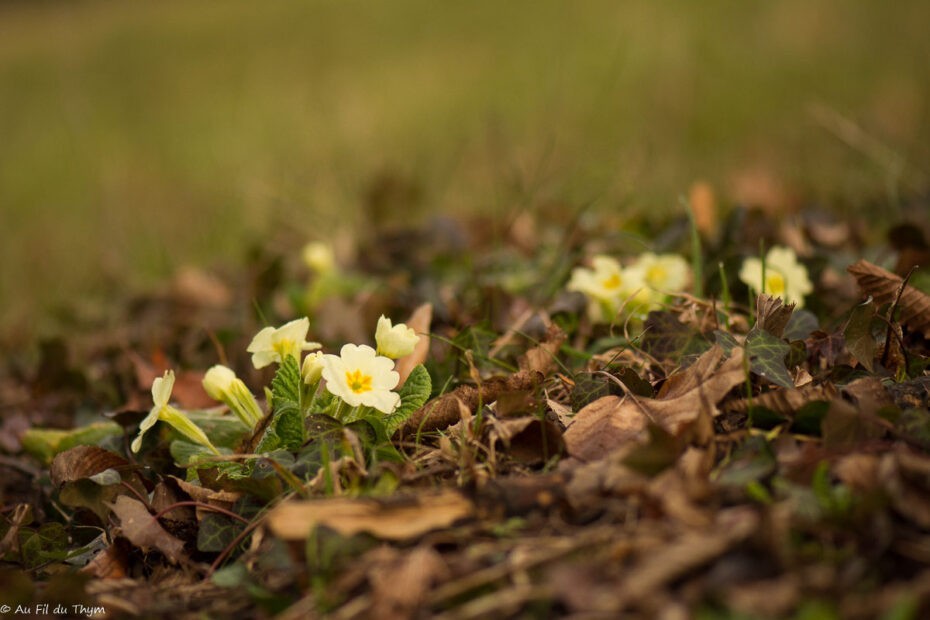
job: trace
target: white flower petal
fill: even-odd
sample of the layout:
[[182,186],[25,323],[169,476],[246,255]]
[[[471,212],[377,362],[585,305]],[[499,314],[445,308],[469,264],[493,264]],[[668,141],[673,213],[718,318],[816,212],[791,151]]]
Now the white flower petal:
[[218,401],[225,401],[233,383],[237,378],[233,370],[225,366],[217,364],[210,368],[204,375],[202,382],[204,389],[211,398]]
[[154,380],[151,390],[154,404],[158,406],[168,405],[175,380],[175,376],[173,370],[166,370],[163,376]]

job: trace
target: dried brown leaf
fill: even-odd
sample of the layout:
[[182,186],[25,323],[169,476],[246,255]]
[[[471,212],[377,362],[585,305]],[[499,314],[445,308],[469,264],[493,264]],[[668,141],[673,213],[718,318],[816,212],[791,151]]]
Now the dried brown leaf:
[[924,529],[930,529],[930,490],[925,482],[930,474],[930,457],[913,453],[904,448],[900,448],[893,453],[884,455],[878,469],[881,486],[888,494],[895,510]]
[[659,399],[640,398],[629,395],[624,398],[609,396],[597,400],[578,412],[564,437],[569,454],[584,461],[602,458],[613,451],[642,443],[646,439],[643,434],[649,423],[656,424],[669,433],[676,434],[686,425],[698,419],[702,412],[717,415],[716,405],[731,389],[745,380],[742,351],[735,348],[733,356],[718,366],[723,354],[722,349],[715,345],[690,367],[683,371]]
[[190,496],[193,500],[227,507],[232,505],[242,497],[242,493],[224,490],[215,490],[191,483],[176,477],[170,476],[178,485],[180,489]]
[[836,388],[831,384],[818,385],[808,384],[800,388],[775,390],[747,399],[730,400],[723,405],[723,409],[728,412],[747,412],[751,406],[756,407],[762,407],[781,414],[790,414],[795,412],[806,404],[818,401],[831,401],[837,394]]
[[110,507],[119,519],[123,535],[134,545],[145,550],[154,548],[161,552],[173,563],[179,563],[186,560],[187,556],[184,552],[184,543],[167,532],[140,501],[121,494]]
[[537,372],[547,375],[556,368],[556,355],[567,337],[564,331],[555,324],[549,324],[545,339],[536,346],[528,350],[518,361],[520,369]]
[[126,459],[115,453],[96,446],[77,446],[56,455],[50,467],[50,477],[53,483],[59,486],[65,483],[89,478],[108,469],[121,469],[130,465]]
[[[860,288],[867,294],[872,296],[877,304],[894,303],[903,282],[903,278],[865,260],[860,260],[847,268],[848,272],[854,276]],[[901,313],[901,322],[906,325],[912,330],[920,333],[926,338],[930,338],[930,296],[910,286],[906,286],[901,294],[898,306]]]
[[349,499],[339,498],[316,500],[293,500],[282,503],[268,514],[267,523],[272,533],[286,540],[303,540],[318,526],[325,526],[344,536],[350,536],[364,532],[383,539],[400,541],[413,539],[433,530],[449,527],[457,522],[473,517],[475,512],[473,503],[459,492],[446,490],[412,497],[394,497],[383,500],[368,498]]
[[395,361],[395,370],[399,373],[400,377],[398,388],[403,385],[410,374],[416,366],[425,362],[428,356],[430,345],[430,333],[433,307],[431,303],[425,303],[416,308],[406,322],[407,327],[413,329],[420,337],[412,353]]
[[703,565],[724,553],[733,546],[752,535],[758,529],[760,520],[753,508],[739,507],[720,511],[713,526],[707,529],[693,529],[682,536],[676,541],[662,547],[647,557],[628,573],[622,585],[619,598],[629,601],[644,600],[654,594],[658,588],[679,576]]
[[368,572],[368,579],[372,586],[373,605],[370,617],[390,619],[411,617],[413,613],[424,601],[434,585],[448,577],[449,569],[442,557],[436,550],[429,546],[422,545],[407,553],[403,553],[391,547],[382,547],[376,550],[377,556],[373,565]]
[[432,400],[413,413],[398,433],[402,436],[409,436],[421,431],[426,432],[445,428],[461,420],[460,403],[473,412],[481,404],[487,405],[495,402],[500,395],[506,392],[515,392],[535,389],[545,379],[541,373],[526,371],[520,371],[507,377],[495,377],[482,382],[479,388],[466,385],[459,386],[454,390]]
[[567,452],[573,457],[586,461],[596,460],[612,452],[634,445],[646,443],[648,436],[647,429],[649,420],[642,411],[632,400],[615,396],[605,396],[585,406],[576,416],[564,435]]
[[763,293],[759,295],[757,299],[756,316],[756,328],[764,330],[768,332],[777,338],[781,338],[787,325],[790,320],[796,305],[794,303],[786,305],[781,297],[773,297]]

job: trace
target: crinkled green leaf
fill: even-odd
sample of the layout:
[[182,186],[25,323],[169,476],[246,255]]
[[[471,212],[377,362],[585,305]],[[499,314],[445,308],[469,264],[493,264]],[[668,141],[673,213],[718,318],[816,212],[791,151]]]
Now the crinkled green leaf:
[[424,405],[429,398],[432,390],[432,383],[429,373],[423,365],[419,364],[413,370],[399,392],[401,399],[400,405],[393,413],[384,418],[384,426],[388,435],[392,434],[418,409]]
[[766,331],[754,329],[746,337],[746,351],[749,357],[751,372],[763,377],[775,385],[789,389],[795,387],[786,367],[785,358],[791,350],[789,345]]
[[220,552],[228,547],[242,531],[244,527],[242,523],[227,516],[213,512],[208,512],[199,523],[197,542],[197,550],[204,552]]
[[48,464],[59,453],[79,445],[98,445],[111,438],[122,437],[124,429],[114,422],[98,422],[82,427],[69,430],[34,428],[29,429],[21,436],[21,445],[26,452]]
[[298,451],[305,441],[304,422],[302,407],[302,381],[299,365],[295,358],[288,356],[280,366],[272,382],[271,396],[272,418],[264,435],[256,448],[256,452],[261,453],[269,452],[278,448],[285,448],[291,451]]

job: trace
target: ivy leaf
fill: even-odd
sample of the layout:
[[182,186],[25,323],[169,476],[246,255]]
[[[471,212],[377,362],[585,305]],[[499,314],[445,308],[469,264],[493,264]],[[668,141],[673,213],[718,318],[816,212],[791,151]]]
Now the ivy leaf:
[[33,568],[50,561],[59,561],[68,557],[69,553],[68,548],[69,538],[63,524],[55,522],[43,523],[36,531],[26,533],[21,544],[21,554],[24,565],[29,568]]
[[641,343],[643,350],[657,358],[666,358],[676,360],[692,356],[697,356],[709,349],[711,344],[704,335],[692,327],[679,321],[676,315],[669,312],[651,311],[644,323],[644,332],[642,336]]
[[209,511],[202,519],[199,526],[197,540],[197,549],[202,552],[220,552],[228,547],[242,531],[243,524],[224,515]]
[[721,330],[715,330],[713,333],[715,338],[715,342],[722,347],[723,351],[728,355],[730,355],[734,349],[741,346],[734,336],[728,332]]
[[754,373],[763,377],[778,386],[790,389],[794,386],[785,364],[785,358],[790,351],[790,346],[767,331],[753,328],[746,337],[746,349],[750,362],[750,370]]
[[401,401],[397,409],[384,419],[385,430],[388,436],[392,435],[410,416],[415,411],[424,405],[429,398],[432,390],[432,383],[429,373],[423,365],[419,364],[411,372],[400,391]]
[[794,312],[786,325],[783,336],[787,341],[804,340],[820,327],[819,322],[815,314],[807,310],[801,309]]
[[255,450],[259,453],[269,452],[279,448],[295,451],[299,450],[305,441],[304,424],[302,405],[302,380],[298,362],[293,356],[287,356],[272,380],[271,399],[272,419],[265,434]]

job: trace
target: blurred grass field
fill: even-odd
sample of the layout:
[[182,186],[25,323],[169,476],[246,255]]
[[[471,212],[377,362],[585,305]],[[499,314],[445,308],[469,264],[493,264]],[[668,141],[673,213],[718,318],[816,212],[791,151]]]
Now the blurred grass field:
[[776,2],[598,1],[571,3],[531,0],[443,3],[407,0],[387,3],[325,0],[110,2],[87,0],[0,3],[0,320],[6,329],[41,329],[50,309],[76,299],[103,299],[128,287],[148,287],[184,263],[239,262],[245,245],[286,227],[309,239],[367,225],[359,204],[375,179],[388,173],[418,188],[419,201],[400,217],[416,218],[434,211],[502,213],[551,202],[654,214],[668,213],[695,179],[708,180],[725,195],[743,170],[767,169],[821,203],[888,216],[903,195],[926,190],[930,160],[930,2],[903,0],[893,3],[787,0]]

